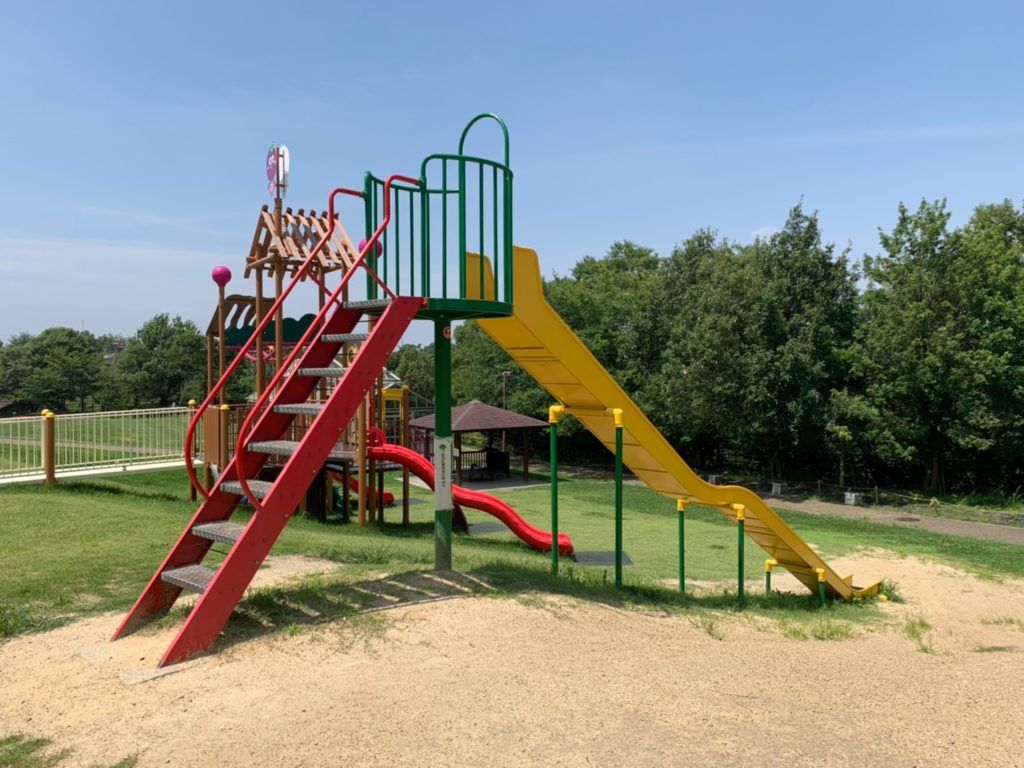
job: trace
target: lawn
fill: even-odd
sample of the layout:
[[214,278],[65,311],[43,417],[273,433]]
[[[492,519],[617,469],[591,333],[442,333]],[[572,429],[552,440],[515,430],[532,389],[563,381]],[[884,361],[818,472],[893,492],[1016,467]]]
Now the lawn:
[[[19,486],[0,489],[3,558],[0,562],[0,638],[47,628],[93,613],[126,610],[194,512],[183,470],[88,482],[64,482],[55,487]],[[550,556],[529,549],[508,533],[455,536],[454,569],[483,577],[500,595],[539,591],[674,610],[733,610],[737,539],[735,526],[716,511],[691,506],[686,513],[687,580],[722,581],[728,585],[707,595],[681,597],[674,587],[661,582],[678,576],[677,519],[673,502],[635,484],[624,488],[624,548],[636,564],[625,569],[625,590],[614,590],[610,568],[586,569],[565,560],[559,577],[550,575]],[[430,569],[433,557],[432,495],[414,487],[410,526],[392,522],[365,528],[342,524],[336,516],[324,523],[296,517],[285,530],[273,551],[278,554],[301,554],[347,564],[342,579],[348,583],[375,574]],[[1024,563],[1019,547],[884,525],[786,512],[788,522],[827,559],[865,548],[881,548],[900,554],[938,560],[988,577],[1024,577]],[[560,529],[571,536],[578,551],[613,550],[613,484],[607,480],[560,478]],[[549,488],[538,486],[497,493],[537,527],[549,528]],[[751,595],[749,611],[814,611],[814,597],[804,594],[767,598]],[[763,577],[763,553],[747,544],[747,578]],[[834,606],[839,615],[868,615],[857,606]],[[490,520],[485,514],[469,510],[470,522]],[[400,510],[389,509],[388,521],[400,519]],[[222,551],[207,560],[212,564],[224,555]]]

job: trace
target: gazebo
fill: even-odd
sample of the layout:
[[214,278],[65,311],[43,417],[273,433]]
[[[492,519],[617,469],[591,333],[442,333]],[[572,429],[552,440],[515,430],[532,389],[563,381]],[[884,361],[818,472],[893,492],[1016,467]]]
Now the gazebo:
[[[548,423],[528,416],[486,404],[478,400],[473,400],[452,409],[451,416],[456,458],[455,463],[456,484],[462,484],[464,475],[469,480],[490,479],[497,475],[511,476],[508,453],[504,449],[504,441],[501,449],[494,447],[495,434],[518,430],[523,435],[523,481],[529,481],[529,443],[527,430],[549,428]],[[413,446],[429,459],[432,459],[432,441],[426,436],[435,429],[435,414],[412,419],[409,424],[413,431]],[[484,450],[462,452],[462,434],[476,432],[486,434],[489,442]]]

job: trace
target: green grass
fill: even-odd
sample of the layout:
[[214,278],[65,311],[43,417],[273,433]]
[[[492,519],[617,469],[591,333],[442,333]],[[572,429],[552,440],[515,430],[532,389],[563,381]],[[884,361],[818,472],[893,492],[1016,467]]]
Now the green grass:
[[1006,616],[1002,617],[991,618],[985,618],[980,621],[983,625],[1012,627],[1024,632],[1024,620],[1017,618]]
[[1010,494],[1000,490],[981,492],[975,492],[950,495],[946,501],[952,504],[969,507],[992,508],[1005,511],[1024,511],[1024,495],[1021,488],[1018,488]]
[[[0,768],[51,768],[55,766],[63,766],[72,754],[72,750],[66,749],[55,751],[48,750],[51,744],[50,739],[29,737],[19,734],[0,738]],[[132,755],[106,767],[109,768],[133,768],[137,763],[137,756]],[[101,768],[99,765],[92,768]]]
[[[128,608],[194,512],[183,470],[46,486],[17,486],[0,489],[0,514],[4,527],[4,556],[0,561],[0,638],[46,629],[88,614]],[[550,556],[531,550],[509,534],[455,537],[454,569],[492,585],[489,594],[515,596],[543,593],[656,610],[736,613],[736,527],[714,509],[689,507],[686,520],[687,580],[722,582],[728,587],[705,590],[690,587],[685,596],[663,581],[678,577],[677,520],[673,502],[636,485],[625,486],[625,548],[637,564],[624,570],[625,589],[614,588],[611,568],[587,569],[564,560],[558,577],[550,574]],[[297,631],[314,617],[351,616],[361,607],[352,585],[381,575],[429,571],[433,558],[433,514],[429,492],[415,488],[413,496],[425,502],[412,507],[409,527],[392,522],[368,528],[294,518],[273,550],[277,554],[301,554],[347,564],[332,579],[252,592],[242,607],[255,627]],[[827,558],[869,547],[934,559],[990,577],[1024,576],[1024,559],[1013,545],[955,538],[913,529],[788,512],[785,518]],[[844,622],[871,623],[879,614],[870,604],[832,605],[824,622],[813,595],[802,591],[798,594],[748,594],[745,615],[767,615],[796,636],[836,641],[850,635]],[[567,477],[560,482],[560,527],[581,551],[613,549],[613,483]],[[548,529],[549,489],[545,486],[498,493],[535,526]],[[763,579],[763,553],[747,543],[746,578]],[[214,566],[224,554],[218,544],[208,562]],[[489,516],[469,510],[470,522],[488,520]],[[400,518],[400,510],[392,508],[385,513],[389,522]],[[898,598],[898,586],[889,584],[889,594]]]
[[930,654],[934,652],[930,639],[931,624],[923,617],[918,615],[907,617],[904,621],[903,632],[906,637],[917,645],[919,651]]

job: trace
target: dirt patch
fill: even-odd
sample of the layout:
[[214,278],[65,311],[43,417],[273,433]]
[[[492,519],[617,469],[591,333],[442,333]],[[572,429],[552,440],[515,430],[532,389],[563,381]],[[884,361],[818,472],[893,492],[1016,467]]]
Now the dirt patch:
[[[714,634],[689,615],[663,616],[541,596],[527,601],[472,596],[406,605],[372,614],[380,624],[366,633],[359,620],[254,638],[156,677],[144,678],[169,642],[171,632],[139,633],[112,644],[105,642],[120,617],[108,614],[0,645],[0,735],[16,732],[51,737],[58,747],[72,747],[76,764],[108,763],[137,752],[140,766],[176,765],[561,766],[862,766],[866,765],[1023,766],[1019,725],[1024,717],[1024,582],[988,582],[933,563],[873,556],[840,560],[835,566],[843,572],[882,573],[898,582],[908,602],[884,605],[885,626],[860,626],[847,640],[824,642],[786,638],[749,617],[714,614]],[[273,561],[264,578],[290,569]],[[323,570],[338,566],[313,560]]]

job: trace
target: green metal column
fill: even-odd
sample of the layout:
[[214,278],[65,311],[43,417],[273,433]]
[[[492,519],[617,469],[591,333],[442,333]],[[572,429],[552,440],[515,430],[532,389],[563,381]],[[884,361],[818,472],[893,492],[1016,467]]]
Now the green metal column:
[[677,498],[678,526],[679,552],[679,591],[685,594],[685,528],[684,524],[685,514],[686,500]]
[[557,476],[557,431],[558,415],[560,411],[560,406],[553,406],[549,409],[550,455],[551,518],[552,552],[552,573],[557,574],[559,569],[558,532],[558,499]]
[[734,504],[733,507],[737,515],[738,531],[738,597],[739,607],[743,608],[745,599],[744,588],[744,558],[745,536],[745,506],[742,504]]
[[435,570],[450,570],[452,566],[452,513],[453,509],[451,479],[452,473],[451,398],[451,327],[447,319],[440,319],[435,322],[434,346],[435,350],[435,428],[434,451],[435,489]]
[[615,579],[616,587],[622,587],[623,534],[622,528],[623,504],[623,430],[621,414],[621,410],[615,409],[614,413],[615,423],[615,444],[616,448],[615,469]]

